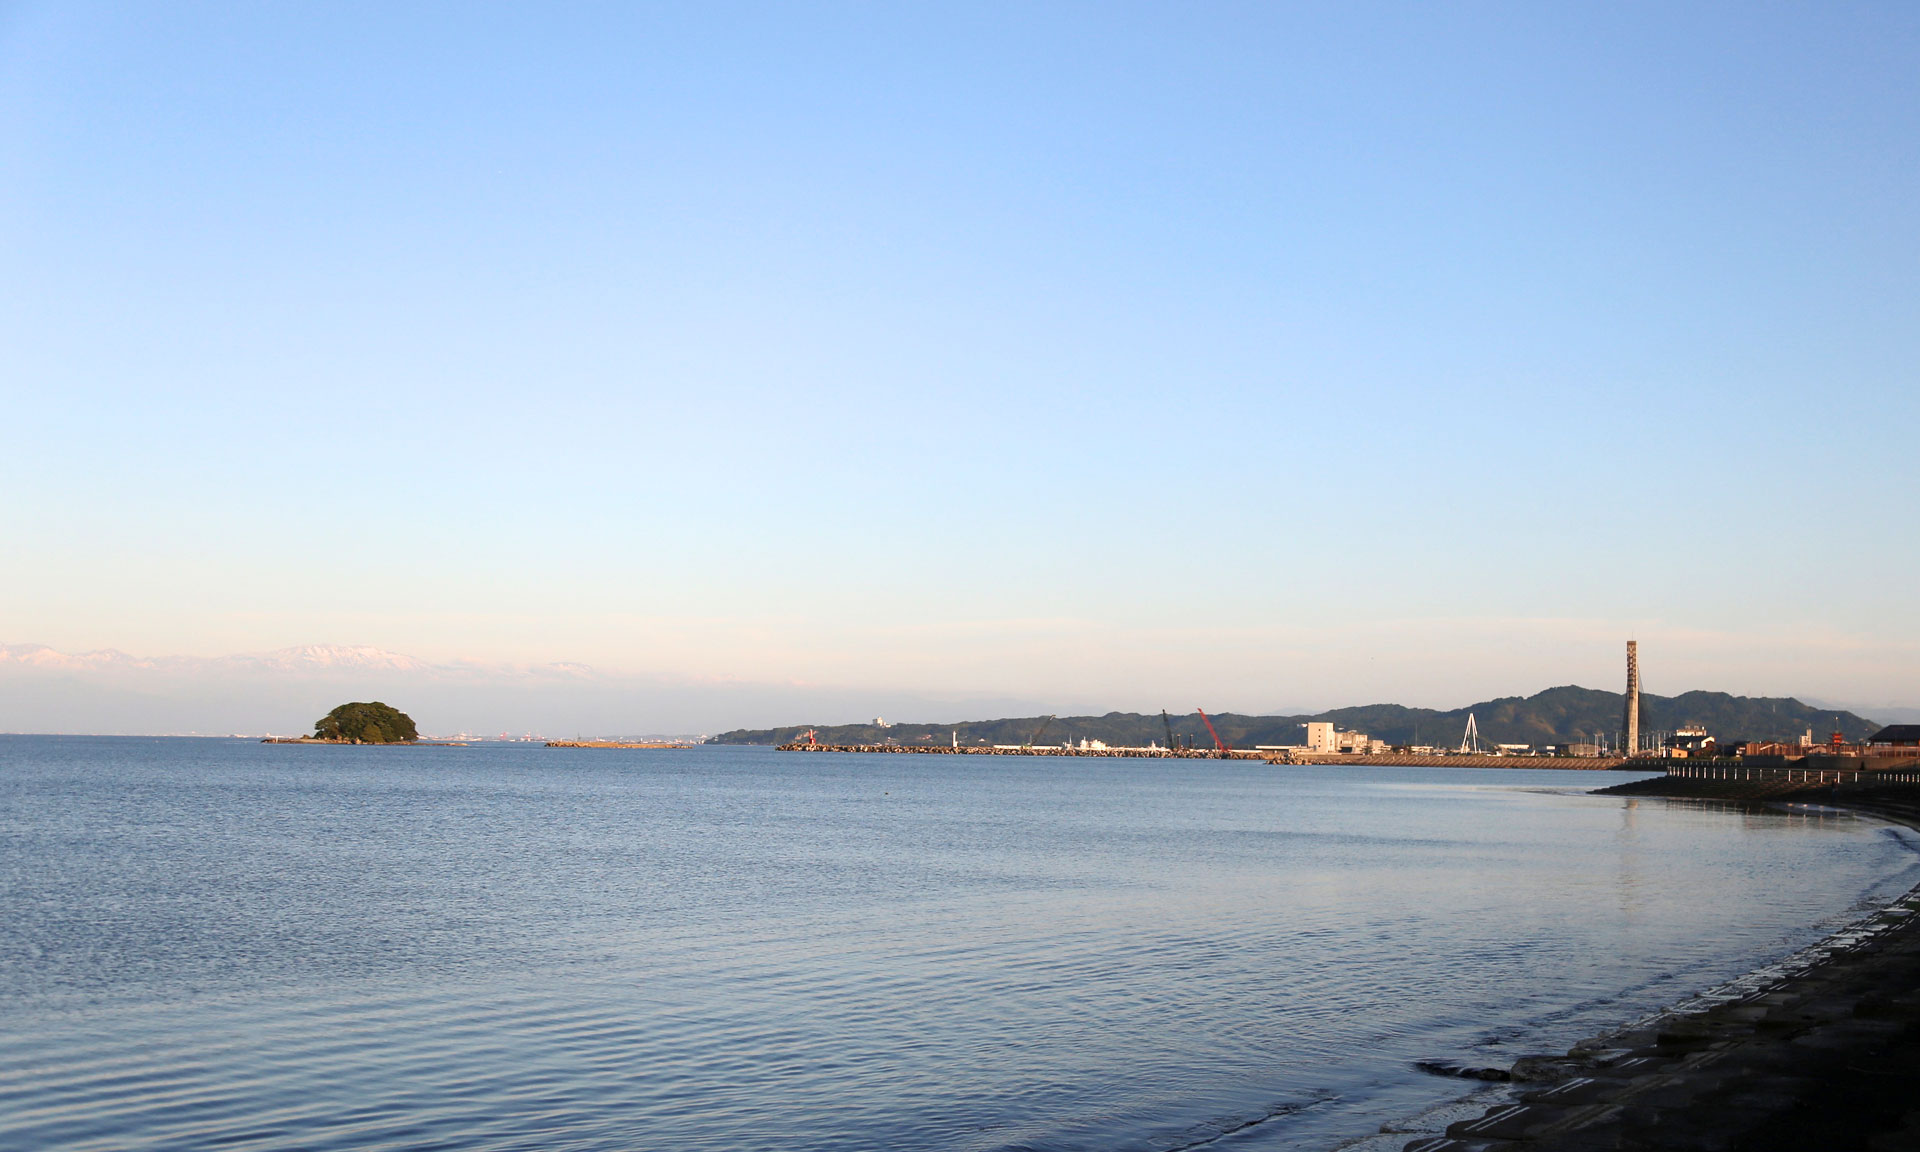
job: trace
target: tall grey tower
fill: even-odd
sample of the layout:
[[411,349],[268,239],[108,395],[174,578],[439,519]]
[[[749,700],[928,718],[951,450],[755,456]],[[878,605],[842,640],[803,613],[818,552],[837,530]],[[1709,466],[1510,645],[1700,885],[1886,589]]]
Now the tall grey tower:
[[1640,681],[1637,657],[1637,641],[1627,641],[1627,683],[1624,706],[1622,747],[1625,754],[1631,756],[1639,751]]

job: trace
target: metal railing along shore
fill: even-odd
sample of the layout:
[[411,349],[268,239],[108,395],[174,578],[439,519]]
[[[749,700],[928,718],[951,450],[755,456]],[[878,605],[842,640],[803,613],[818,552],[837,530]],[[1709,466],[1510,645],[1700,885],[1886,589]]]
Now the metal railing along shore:
[[1734,764],[1671,764],[1665,770],[1669,778],[1766,783],[1785,783],[1819,786],[1920,784],[1920,760],[1885,768],[1787,767]]

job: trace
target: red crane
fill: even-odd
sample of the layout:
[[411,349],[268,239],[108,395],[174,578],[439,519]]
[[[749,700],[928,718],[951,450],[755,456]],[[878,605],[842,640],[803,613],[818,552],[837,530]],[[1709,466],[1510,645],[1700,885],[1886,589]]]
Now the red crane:
[[1219,736],[1204,710],[1205,709],[1197,709],[1216,745],[1219,755],[1224,758],[1231,755],[1231,749]]

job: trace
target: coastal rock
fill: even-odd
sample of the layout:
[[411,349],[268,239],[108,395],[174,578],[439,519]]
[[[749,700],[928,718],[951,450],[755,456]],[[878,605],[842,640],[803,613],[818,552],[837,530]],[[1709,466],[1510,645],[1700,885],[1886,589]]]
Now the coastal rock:
[[1589,1062],[1569,1056],[1537,1055],[1524,1057],[1515,1061],[1509,1072],[1509,1077],[1512,1081],[1530,1083],[1559,1083],[1583,1072],[1590,1067]]
[[1503,1069],[1474,1066],[1451,1060],[1428,1060],[1415,1062],[1415,1067],[1430,1074],[1436,1075],[1495,1082],[1505,1082],[1511,1079],[1510,1073]]

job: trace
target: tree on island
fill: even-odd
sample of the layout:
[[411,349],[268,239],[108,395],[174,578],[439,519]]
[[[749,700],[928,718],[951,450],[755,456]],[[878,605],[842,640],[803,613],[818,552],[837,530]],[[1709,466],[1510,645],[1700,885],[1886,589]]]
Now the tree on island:
[[351,702],[337,707],[315,724],[314,739],[352,743],[379,744],[417,741],[418,734],[414,721],[407,715],[384,703],[376,702]]

